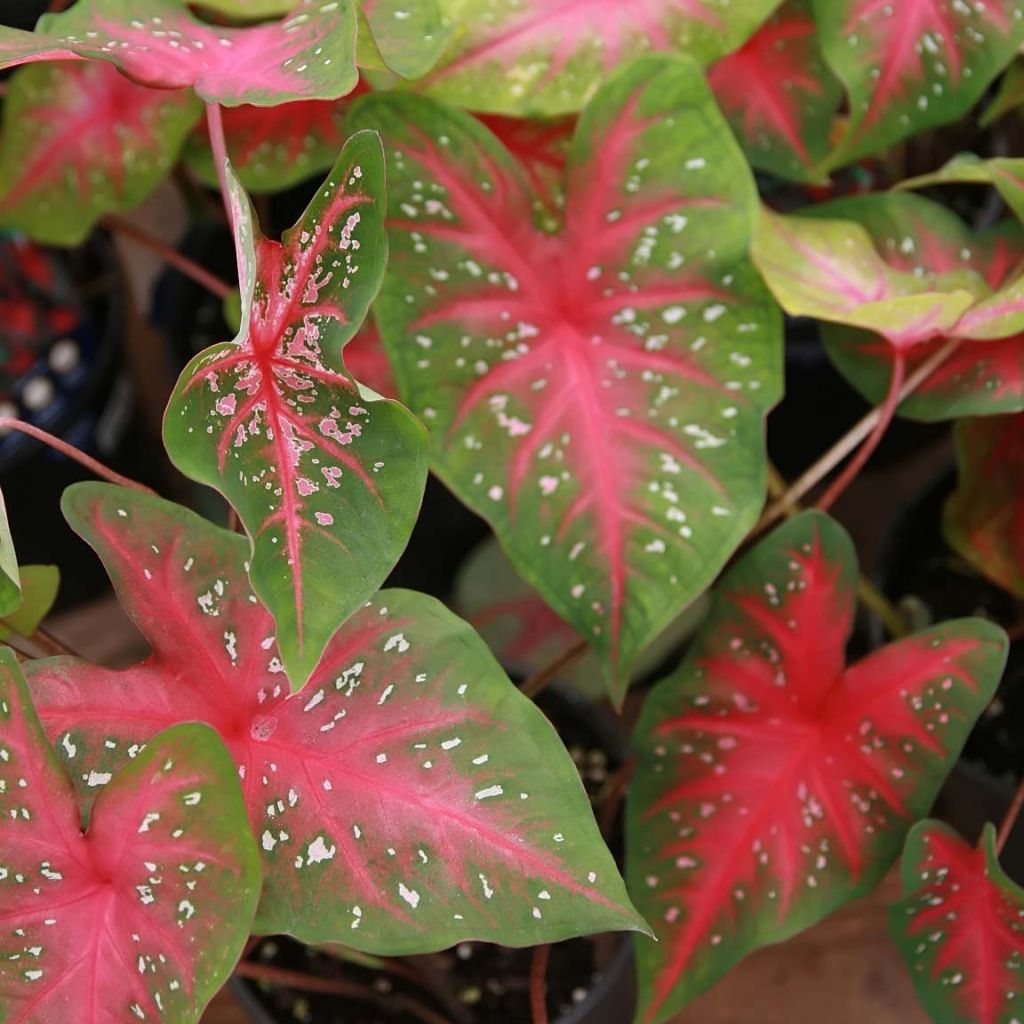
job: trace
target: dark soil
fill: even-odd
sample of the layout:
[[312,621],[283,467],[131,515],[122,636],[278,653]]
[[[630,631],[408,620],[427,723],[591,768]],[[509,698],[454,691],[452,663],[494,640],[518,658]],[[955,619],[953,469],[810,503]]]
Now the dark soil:
[[[312,949],[283,936],[264,939],[250,954],[249,961],[354,986],[352,996],[292,989],[263,981],[247,981],[244,986],[271,1020],[311,1024],[531,1024],[528,986],[534,949],[514,949],[487,943],[467,942],[440,953],[381,960],[356,953],[335,953]],[[555,724],[578,769],[599,820],[608,781],[621,764],[624,752],[617,725],[565,693],[548,691],[537,702]],[[624,938],[619,935],[600,935],[553,944],[547,973],[548,1011],[554,1023],[584,1001],[611,964],[621,964]],[[618,859],[622,852],[621,824],[617,819],[611,828],[611,846]]]

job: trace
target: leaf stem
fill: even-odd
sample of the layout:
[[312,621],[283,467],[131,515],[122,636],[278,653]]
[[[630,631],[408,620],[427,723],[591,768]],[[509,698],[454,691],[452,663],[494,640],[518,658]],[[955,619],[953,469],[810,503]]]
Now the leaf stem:
[[222,113],[220,105],[215,103],[207,103],[206,108],[208,131],[210,143],[225,211],[230,226],[234,226],[231,197],[227,177],[227,164],[228,160]]
[[32,437],[80,464],[98,476],[110,482],[156,496],[156,492],[142,484],[118,473],[69,443],[22,420],[12,417],[0,416],[0,430],[14,430]]
[[906,357],[902,351],[895,349],[890,374],[890,381],[886,395],[878,410],[879,414],[871,432],[840,474],[830,485],[816,503],[816,508],[826,512],[855,480],[879,445],[891,424],[900,401],[900,390],[905,380]]
[[29,639],[49,655],[79,657],[76,652],[68,647],[40,624]]
[[1023,778],[1017,788],[1006,813],[999,827],[995,843],[995,851],[997,856],[1001,853],[1013,830],[1024,804],[1024,780]]
[[181,253],[138,225],[116,214],[109,214],[103,218],[102,224],[112,231],[129,238],[153,252],[165,262],[175,268],[219,298],[225,299],[233,290],[230,284]]
[[548,1024],[548,1018],[546,1002],[547,988],[546,978],[550,955],[550,945],[545,944],[535,947],[531,963],[530,976],[530,999],[532,1024]]
[[531,699],[535,699],[558,673],[572,664],[588,650],[587,642],[581,639],[549,663],[538,670],[526,679],[520,688],[522,693]]
[[[881,415],[881,407],[876,407],[863,417],[799,478],[790,485],[787,491],[768,508],[755,528],[755,532],[760,532],[780,518],[826,476],[873,431]],[[908,376],[899,391],[898,404],[902,402],[919,387],[957,351],[962,343],[962,339],[952,339]]]
[[425,1024],[450,1024],[449,1020],[410,997],[400,993],[381,994],[369,987],[340,979],[323,978],[291,970],[243,960],[235,966],[235,975],[301,991],[320,992],[365,1001],[381,1009],[404,1010]]

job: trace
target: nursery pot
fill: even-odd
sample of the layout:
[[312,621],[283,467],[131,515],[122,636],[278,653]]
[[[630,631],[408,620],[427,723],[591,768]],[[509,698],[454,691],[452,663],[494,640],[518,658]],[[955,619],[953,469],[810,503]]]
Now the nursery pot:
[[[901,511],[883,544],[875,574],[876,585],[895,603],[907,598],[922,602],[935,622],[966,616],[980,615],[1009,628],[1022,618],[1024,604],[979,574],[946,544],[941,531],[942,507],[956,484],[955,470],[948,468]],[[934,814],[950,823],[968,840],[974,841],[987,821],[999,823],[1024,772],[1024,642],[1019,639],[1011,644],[1007,666],[994,700],[973,729],[961,757],[939,795]],[[1024,824],[1018,823],[1000,858],[1007,873],[1019,883],[1024,883]],[[874,647],[886,641],[882,626],[876,619],[872,624]]]
[[[139,427],[132,385],[122,360],[124,297],[122,277],[109,240],[98,234],[79,249],[68,251],[45,248],[14,236],[0,237],[0,414],[16,417],[57,436],[120,471],[132,476],[144,466],[146,442]],[[22,433],[10,432],[0,436],[0,485],[5,493],[8,516],[20,563],[57,563],[62,574],[59,605],[66,606],[95,595],[105,587],[105,575],[91,550],[68,529],[59,511],[61,495],[68,485],[94,476],[78,464]]]
[[[323,955],[288,939],[273,937],[258,945],[249,958],[259,963],[343,979],[375,993],[368,1003],[349,997],[291,990],[236,974],[231,983],[232,990],[255,1024],[405,1024],[423,1024],[424,1018],[407,1009],[401,1000],[414,999],[440,1019],[456,1024],[531,1024],[528,983],[533,950],[511,950],[485,943],[464,943],[444,953],[404,958],[401,964],[415,972],[426,967],[431,978],[444,977],[444,985],[410,986],[405,969],[400,973]],[[578,938],[553,945],[547,973],[549,1024],[622,1024],[632,1018],[635,1002],[633,942],[626,933]],[[575,761],[592,800],[626,756],[626,742],[618,720],[571,690],[552,685],[536,701],[558,730]],[[612,847],[621,846],[621,836],[613,836]]]

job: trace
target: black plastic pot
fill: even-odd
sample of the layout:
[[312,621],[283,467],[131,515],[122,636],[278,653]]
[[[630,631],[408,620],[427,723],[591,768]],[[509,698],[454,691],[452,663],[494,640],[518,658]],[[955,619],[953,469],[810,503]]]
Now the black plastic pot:
[[[979,614],[1008,628],[1018,622],[1024,614],[1024,604],[976,572],[945,543],[941,529],[942,506],[955,485],[955,472],[950,467],[899,514],[881,550],[874,580],[892,601],[921,601],[935,622]],[[938,798],[934,813],[954,826],[966,839],[975,840],[986,820],[998,824],[1024,774],[1024,642],[1012,642],[1007,667],[995,698],[972,731],[962,756]],[[1024,820],[1020,820],[1004,849],[1001,862],[1009,875],[1024,885]],[[874,645],[880,645],[886,638],[879,622],[872,623]]]
[[[627,934],[578,939],[552,947],[552,959],[548,975],[550,992],[557,986],[566,996],[557,1007],[549,1006],[551,1024],[622,1024],[632,1018],[635,1005],[635,989],[633,943]],[[582,749],[601,749],[607,756],[606,771],[614,771],[626,757],[626,742],[618,719],[570,690],[552,686],[538,700],[577,757],[583,759]],[[255,1024],[293,1024],[298,1018],[294,996],[236,975],[230,984],[234,993]],[[417,1018],[405,1012],[389,1012],[378,1007],[331,1006],[309,993],[302,1001],[302,1024],[420,1024]],[[527,991],[518,991],[515,1000],[502,1000],[502,1009],[486,1003],[488,992],[484,990],[475,1011],[467,1004],[467,1024],[530,1024]],[[598,977],[571,979],[559,973],[559,951],[574,946],[577,953],[584,942],[592,945],[595,958],[600,945],[609,950]],[[314,954],[290,940],[271,938],[274,959],[261,962],[274,964],[305,965]],[[471,947],[517,958],[517,979],[528,974],[531,952],[506,950],[481,944],[466,943],[448,956],[451,963],[469,958],[459,953]],[[345,963],[345,976],[381,993],[391,983],[381,972]],[[593,796],[601,784],[584,764],[581,773]],[[442,1018],[448,1017],[443,1000],[428,1004]],[[431,995],[419,989],[415,995],[422,1002]]]
[[[79,250],[48,250],[14,238],[0,236],[0,303],[7,310],[0,325],[0,407],[5,415],[16,416],[63,439],[126,475],[152,479],[151,440],[142,428],[131,381],[122,357],[125,316],[123,280],[109,240],[98,234]],[[61,568],[60,608],[97,595],[106,586],[106,576],[92,552],[66,525],[59,511],[60,498],[67,485],[93,476],[78,464],[23,434],[12,432],[0,437],[0,478],[19,561],[55,563]]]

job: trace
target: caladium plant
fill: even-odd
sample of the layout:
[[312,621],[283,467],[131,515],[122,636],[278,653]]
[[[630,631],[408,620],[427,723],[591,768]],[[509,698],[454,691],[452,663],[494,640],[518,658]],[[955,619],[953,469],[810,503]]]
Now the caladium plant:
[[381,130],[390,162],[392,260],[374,311],[404,399],[432,431],[435,468],[464,501],[492,523],[519,573],[601,654],[613,698],[621,702],[632,661],[704,587],[752,523],[762,499],[763,417],[778,396],[779,321],[745,254],[755,200],[751,179],[695,66],[675,59],[651,58],[633,65],[604,86],[581,117],[570,151],[564,224],[556,236],[535,227],[533,197],[514,160],[479,123],[422,98],[372,95],[354,105],[349,125]]
[[[235,532],[148,493],[40,429],[24,379],[0,397],[34,422],[0,416],[0,431],[26,431],[125,486],[82,484],[64,493],[66,517],[104,561],[120,602],[152,648],[146,660],[114,671],[63,650],[43,619],[54,600],[55,571],[17,564],[9,529],[0,527],[0,637],[28,661],[0,652],[0,1021],[140,1020],[192,1024],[237,961],[248,933],[285,932],[401,973],[389,958],[478,939],[520,947],[605,930],[657,933],[637,940],[639,1024],[665,1020],[755,948],[794,934],[875,885],[930,802],[999,681],[1007,637],[991,622],[960,618],[905,637],[902,613],[859,578],[850,539],[821,512],[803,514],[721,569],[868,435],[818,505],[828,508],[880,441],[891,413],[957,424],[960,482],[944,517],[948,542],[1000,586],[1021,594],[1020,416],[1024,414],[1024,192],[1009,119],[981,133],[962,115],[995,83],[988,120],[1009,110],[1019,89],[1024,0],[493,0],[60,0],[32,32],[0,29],[0,66],[27,64],[8,79],[0,154],[0,224],[54,244],[77,245],[97,223],[147,242],[146,227],[123,217],[159,185],[206,210],[203,186],[218,187],[237,253],[238,288],[150,237],[148,244],[213,291],[237,332],[186,365],[164,415],[164,444],[175,466],[228,500]],[[1021,954],[1021,897],[999,873],[991,837],[976,851],[939,825],[914,828],[905,854],[906,896],[892,918],[923,1002],[938,1021],[1011,1021]],[[839,371],[878,408],[790,487],[766,464],[764,419],[782,394],[781,309],[816,320]],[[591,756],[563,726],[573,756],[530,699],[558,671],[591,697],[623,703],[629,683],[685,644],[682,666],[648,692],[635,687],[635,758],[585,793],[575,766]],[[409,540],[423,492],[429,451],[437,475],[494,529],[478,557],[432,584],[482,632],[420,593],[379,589]],[[280,242],[263,236],[248,195],[306,187],[309,206]],[[855,593],[880,613],[897,640],[847,666]],[[544,950],[502,990],[544,1020]],[[57,389],[76,377],[64,347],[22,363]],[[628,891],[606,845],[625,791]],[[448,1015],[482,1024],[507,1013],[482,1003]],[[852,185],[899,191],[815,203]],[[526,679],[519,693],[487,647]],[[241,970],[280,985],[257,958]],[[972,211],[971,227],[943,206]]]
[[974,721],[991,698],[1006,659],[1006,634],[981,619],[950,622],[899,641],[848,667],[844,655],[855,609],[856,558],[851,542],[839,526],[820,514],[806,513],[771,534],[724,577],[707,620],[684,664],[651,693],[638,726],[636,775],[627,810],[628,880],[638,906],[655,928],[659,941],[638,946],[642,1021],[664,1021],[752,949],[804,929],[844,902],[871,889],[898,854],[907,828],[928,809]]

